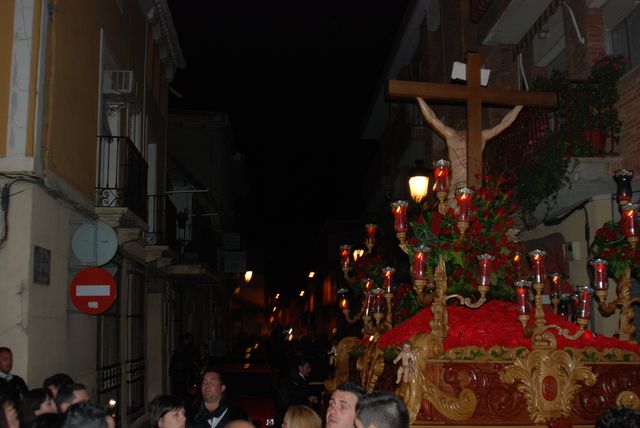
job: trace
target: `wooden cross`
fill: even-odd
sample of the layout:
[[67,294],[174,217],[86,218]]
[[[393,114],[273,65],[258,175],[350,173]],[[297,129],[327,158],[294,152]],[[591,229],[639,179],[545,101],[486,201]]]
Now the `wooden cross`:
[[475,175],[481,172],[482,164],[482,103],[498,106],[510,106],[521,105],[542,108],[557,108],[557,97],[556,93],[509,90],[497,88],[485,88],[480,86],[480,55],[476,52],[466,52],[467,85],[391,80],[388,83],[387,97],[391,99],[414,101],[416,97],[437,101],[466,101],[467,113],[467,176],[469,185],[480,185]]

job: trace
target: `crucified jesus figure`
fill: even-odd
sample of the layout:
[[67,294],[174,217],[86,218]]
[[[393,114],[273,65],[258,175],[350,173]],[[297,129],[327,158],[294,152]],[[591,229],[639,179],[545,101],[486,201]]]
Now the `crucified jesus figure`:
[[[434,112],[422,98],[417,97],[416,99],[419,105],[424,121],[442,138],[446,141],[448,152],[449,161],[451,162],[451,189],[450,196],[457,187],[466,185],[467,179],[467,132],[463,130],[457,131],[449,127],[440,121]],[[484,150],[486,142],[500,134],[514,122],[523,107],[522,105],[518,105],[505,115],[501,122],[493,128],[482,130],[482,150]]]

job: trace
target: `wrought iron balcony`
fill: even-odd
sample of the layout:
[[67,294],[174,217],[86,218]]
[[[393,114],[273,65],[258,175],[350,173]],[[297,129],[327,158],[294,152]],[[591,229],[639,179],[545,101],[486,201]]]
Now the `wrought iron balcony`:
[[147,174],[148,166],[142,155],[128,137],[106,136],[98,136],[98,162],[96,186],[96,207],[127,207],[143,220],[147,220],[147,201],[146,197],[147,185]]
[[537,152],[554,147],[566,157],[599,157],[613,153],[619,139],[619,125],[615,106],[605,105],[593,96],[595,84],[583,81],[573,81],[562,91],[558,92],[559,107],[555,110],[530,109],[523,111],[513,125],[486,146],[484,157],[485,171],[507,172],[531,166]]
[[178,213],[176,208],[172,201],[165,195],[148,195],[148,209],[149,215],[148,222],[148,230],[145,237],[147,245],[166,245],[173,249],[177,249],[177,223]]

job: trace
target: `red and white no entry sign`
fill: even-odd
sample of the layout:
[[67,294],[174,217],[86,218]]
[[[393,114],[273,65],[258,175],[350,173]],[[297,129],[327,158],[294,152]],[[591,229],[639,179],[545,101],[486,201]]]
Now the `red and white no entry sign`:
[[87,314],[94,315],[102,313],[108,310],[113,304],[117,296],[117,289],[115,281],[111,274],[103,268],[88,267],[80,271],[73,279],[69,289],[70,297],[76,308],[82,312]]

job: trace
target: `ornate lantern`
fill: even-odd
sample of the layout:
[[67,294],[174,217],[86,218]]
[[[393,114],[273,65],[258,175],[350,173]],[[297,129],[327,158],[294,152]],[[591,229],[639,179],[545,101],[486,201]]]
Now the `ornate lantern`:
[[633,177],[634,172],[630,170],[622,169],[615,172],[614,177],[617,185],[616,198],[620,206],[621,205],[630,202],[632,198],[632,194],[631,181]]
[[532,279],[534,283],[543,283],[545,276],[545,262],[546,252],[542,250],[537,249],[529,252],[530,261],[533,272],[533,277]]
[[377,224],[371,224],[371,223],[365,225],[365,229],[367,237],[365,243],[365,244],[370,254],[372,250],[375,245],[375,236],[377,228]]
[[407,213],[408,206],[408,202],[403,200],[399,200],[391,203],[391,211],[393,215],[394,221],[394,228],[397,237],[401,244],[404,244],[409,225]]

